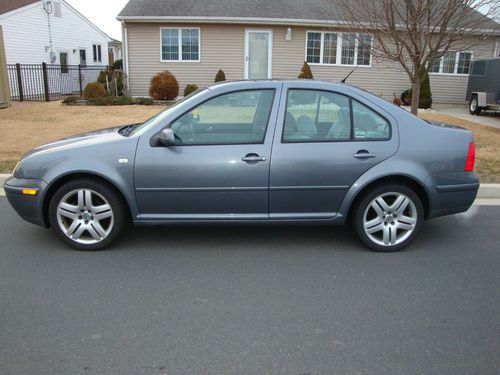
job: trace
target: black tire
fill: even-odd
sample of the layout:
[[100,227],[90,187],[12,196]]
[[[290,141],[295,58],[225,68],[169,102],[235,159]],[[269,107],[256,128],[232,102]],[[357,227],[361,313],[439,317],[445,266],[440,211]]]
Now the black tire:
[[[110,186],[103,182],[89,178],[79,178],[66,183],[59,188],[52,197],[49,203],[49,222],[55,234],[65,243],[76,250],[89,251],[94,251],[101,250],[109,246],[118,239],[130,220],[128,210],[125,203],[120,195]],[[113,222],[109,234],[99,242],[90,244],[84,244],[76,241],[70,238],[64,233],[59,224],[57,211],[59,204],[63,198],[73,191],[82,189],[91,190],[99,194],[106,199],[110,206],[113,217]]]
[[481,112],[481,107],[479,107],[478,103],[478,99],[477,95],[472,95],[469,104],[469,111],[471,115],[477,115],[479,116]]
[[[353,227],[359,238],[363,243],[367,247],[371,250],[378,252],[394,252],[402,250],[410,244],[415,238],[421,228],[424,218],[424,211],[422,203],[417,194],[410,188],[404,185],[394,184],[389,185],[384,185],[376,187],[363,195],[354,205],[351,218]],[[405,195],[414,205],[416,213],[416,222],[413,230],[409,236],[402,242],[391,245],[380,245],[372,240],[365,231],[364,226],[364,216],[369,206],[375,198],[388,193],[397,193]]]

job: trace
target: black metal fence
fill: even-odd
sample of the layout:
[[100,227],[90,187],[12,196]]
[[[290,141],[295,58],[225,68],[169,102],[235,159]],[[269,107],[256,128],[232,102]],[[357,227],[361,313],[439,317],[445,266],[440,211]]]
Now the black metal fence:
[[11,64],[7,65],[9,80],[11,99],[17,101],[43,101],[60,100],[70,96],[82,96],[83,90],[88,83],[96,81],[99,75],[100,71],[107,69],[107,66],[92,66],[70,65],[51,65],[44,63],[40,64]]

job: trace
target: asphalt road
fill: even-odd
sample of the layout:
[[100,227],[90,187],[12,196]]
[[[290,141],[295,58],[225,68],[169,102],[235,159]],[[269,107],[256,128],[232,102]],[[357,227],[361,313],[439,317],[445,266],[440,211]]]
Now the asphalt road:
[[379,254],[363,250],[348,229],[323,227],[192,227],[132,229],[120,243],[111,250],[95,253],[76,252],[65,247],[49,231],[23,222],[11,209],[4,197],[0,197],[0,374],[44,375],[73,374],[290,374],[500,374],[500,249],[499,244],[500,206],[474,206],[469,214],[428,221],[417,241],[403,253]]

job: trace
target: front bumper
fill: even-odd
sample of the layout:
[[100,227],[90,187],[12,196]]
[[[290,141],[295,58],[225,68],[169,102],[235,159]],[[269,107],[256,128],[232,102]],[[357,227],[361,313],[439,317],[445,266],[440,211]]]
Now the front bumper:
[[[7,199],[16,212],[25,220],[31,223],[44,226],[49,225],[44,221],[43,208],[43,200],[47,188],[47,184],[45,181],[38,179],[22,179],[11,176],[5,181],[4,188]],[[37,195],[22,195],[22,189],[37,189]]]

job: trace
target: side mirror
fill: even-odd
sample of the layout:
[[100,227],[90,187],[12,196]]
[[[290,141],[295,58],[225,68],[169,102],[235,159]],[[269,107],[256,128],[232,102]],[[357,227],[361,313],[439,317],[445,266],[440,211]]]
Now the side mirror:
[[175,145],[175,136],[173,130],[170,128],[165,128],[159,134],[157,139],[159,144],[166,147],[170,146]]

